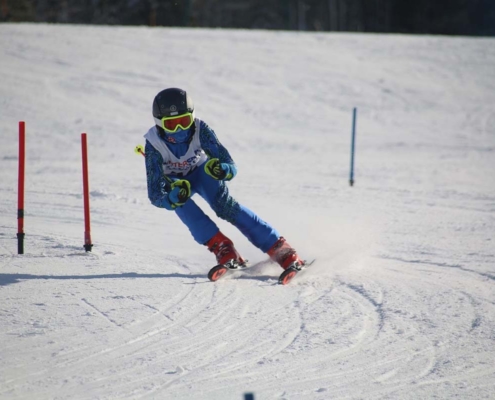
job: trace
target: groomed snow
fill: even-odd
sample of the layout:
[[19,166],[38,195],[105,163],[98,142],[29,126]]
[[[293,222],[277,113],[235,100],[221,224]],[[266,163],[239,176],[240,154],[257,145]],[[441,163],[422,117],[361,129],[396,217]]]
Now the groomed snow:
[[[260,399],[495,399],[495,39],[421,36],[45,25],[1,24],[0,33],[0,399],[241,399],[248,391]],[[305,258],[317,257],[317,262],[288,286],[275,285],[280,270],[233,228],[206,209],[254,267],[213,284],[205,277],[215,258],[195,241],[173,213],[153,207],[148,201],[143,158],[133,152],[152,123],[151,104],[156,92],[173,85],[187,89],[195,100],[197,116],[208,122],[238,164],[239,174],[229,185],[233,196],[275,226]],[[21,119],[27,123],[25,255],[17,255],[17,124]],[[88,133],[93,252],[85,253],[80,133]],[[348,186],[352,108],[358,107],[355,187]]]

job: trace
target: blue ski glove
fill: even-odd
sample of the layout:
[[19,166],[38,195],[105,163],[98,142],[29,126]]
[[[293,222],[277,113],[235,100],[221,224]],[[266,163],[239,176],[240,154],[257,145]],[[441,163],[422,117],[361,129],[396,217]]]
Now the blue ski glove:
[[212,177],[217,180],[222,180],[229,181],[234,178],[237,172],[237,169],[234,164],[224,163],[220,163],[219,159],[215,158],[208,160],[205,164],[204,168],[206,173]]
[[182,188],[181,190],[179,187],[175,187],[169,193],[168,198],[171,203],[175,205],[177,205],[180,203],[184,203],[185,200],[182,198],[181,193]]
[[190,182],[186,180],[176,180],[171,185],[172,190],[168,194],[163,200],[162,204],[165,209],[169,210],[173,210],[185,204],[185,203],[191,196],[191,191]]
[[161,199],[159,206],[168,210],[173,210],[177,207],[175,205],[171,203],[167,195]]

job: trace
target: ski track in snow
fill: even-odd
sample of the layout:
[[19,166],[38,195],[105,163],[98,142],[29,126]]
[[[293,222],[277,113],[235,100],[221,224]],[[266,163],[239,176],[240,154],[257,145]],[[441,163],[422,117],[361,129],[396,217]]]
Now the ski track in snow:
[[[306,33],[0,24],[0,74],[0,129],[4,152],[0,157],[0,399],[241,399],[245,392],[254,392],[257,399],[403,399],[434,398],[491,399],[495,390],[495,182],[489,173],[495,168],[495,83],[493,39]],[[149,127],[151,98],[164,87],[188,85],[200,116],[210,123],[238,163],[240,174],[229,185],[236,198],[275,225],[304,256],[318,260],[285,288],[276,284],[280,271],[229,225],[219,220],[219,227],[231,236],[253,267],[230,274],[213,285],[205,276],[215,260],[206,249],[195,244],[174,215],[148,204],[143,163],[132,151]],[[17,121],[27,119],[26,255],[16,255]],[[79,136],[85,130],[89,138],[93,252],[84,253]],[[359,107],[356,187],[347,187],[350,114],[353,106]],[[193,50],[183,58],[180,72],[156,48]],[[35,102],[30,93],[40,93]]]

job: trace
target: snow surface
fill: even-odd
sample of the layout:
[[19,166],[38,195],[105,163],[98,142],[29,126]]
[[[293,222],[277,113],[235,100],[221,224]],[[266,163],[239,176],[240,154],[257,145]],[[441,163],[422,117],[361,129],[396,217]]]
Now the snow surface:
[[[0,399],[242,399],[245,393],[254,393],[256,399],[495,399],[495,39],[479,38],[217,30],[1,24],[0,29]],[[303,256],[319,260],[286,288],[275,284],[281,268],[268,262],[234,227],[209,213],[255,267],[212,284],[205,277],[215,258],[195,241],[173,213],[153,207],[148,201],[143,158],[133,152],[152,123],[151,104],[155,93],[170,85],[186,88],[193,95],[198,116],[211,125],[238,164],[239,174],[229,185],[233,196],[274,225]],[[27,125],[25,255],[17,255],[17,123],[24,119]],[[88,132],[93,251],[85,254],[80,133]],[[358,108],[355,187],[349,187],[350,139],[353,106]]]

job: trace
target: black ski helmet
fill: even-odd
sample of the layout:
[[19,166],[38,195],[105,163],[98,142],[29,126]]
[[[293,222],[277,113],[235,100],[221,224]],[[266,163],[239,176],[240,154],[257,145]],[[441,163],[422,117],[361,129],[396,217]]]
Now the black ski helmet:
[[175,116],[194,111],[194,105],[192,100],[185,90],[177,88],[169,88],[163,90],[156,95],[153,102],[152,111],[154,118],[160,120],[161,118]]

